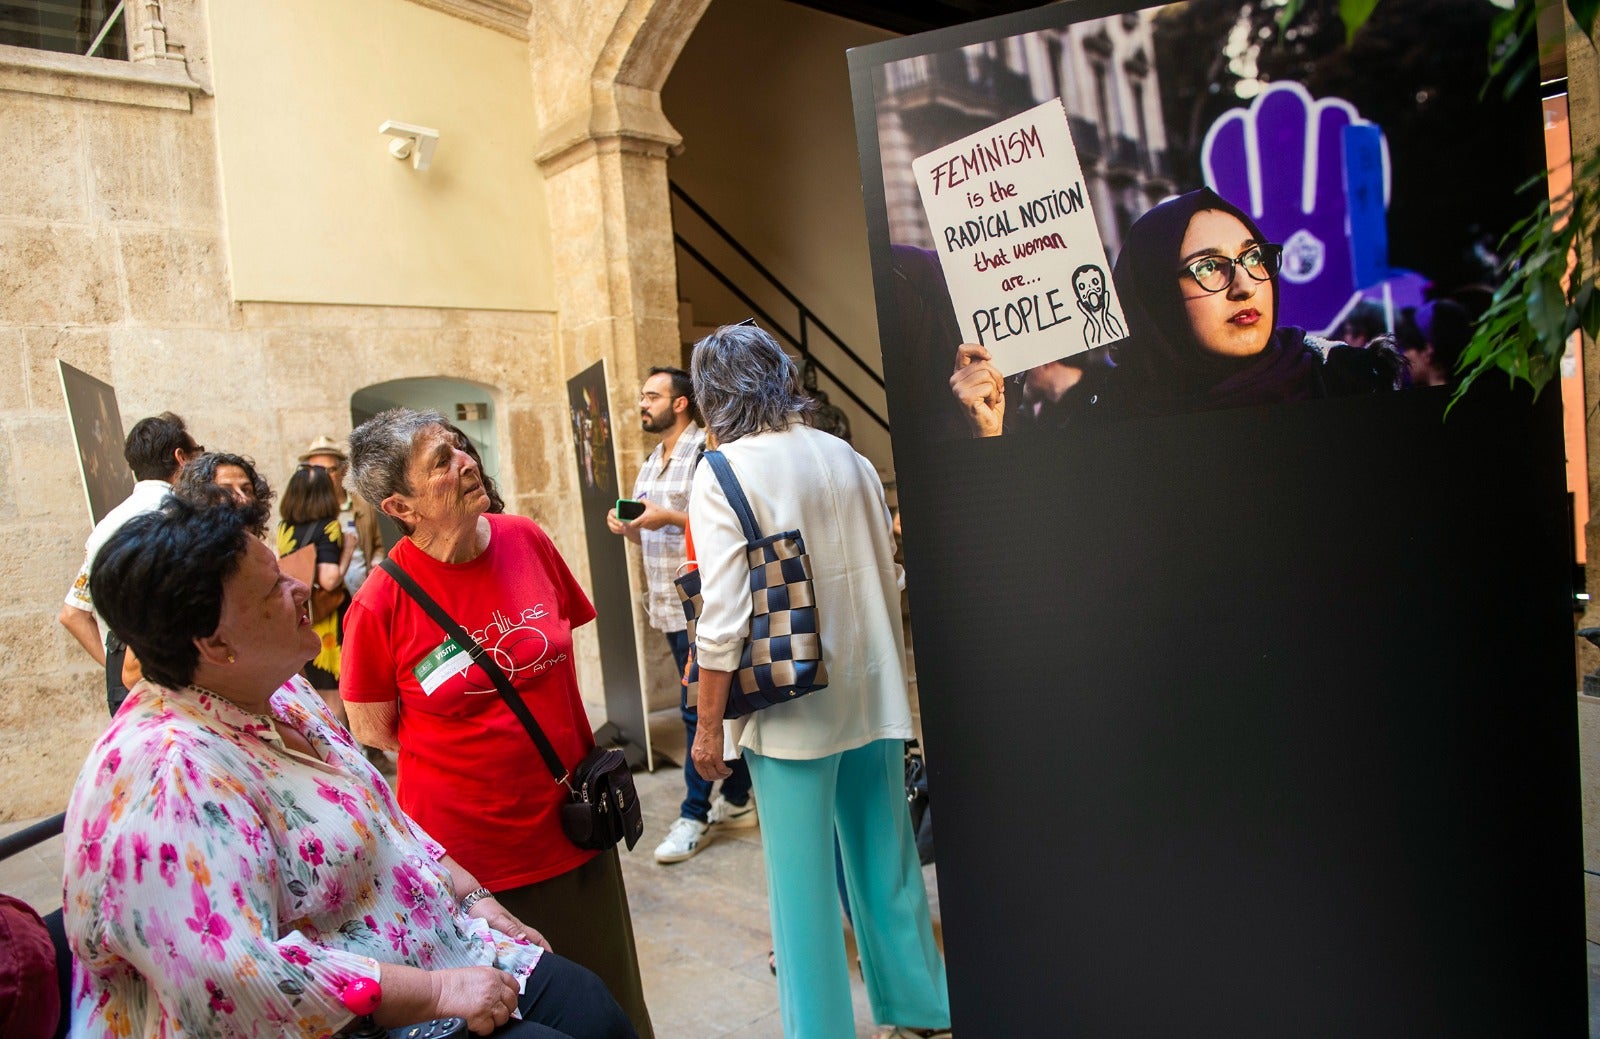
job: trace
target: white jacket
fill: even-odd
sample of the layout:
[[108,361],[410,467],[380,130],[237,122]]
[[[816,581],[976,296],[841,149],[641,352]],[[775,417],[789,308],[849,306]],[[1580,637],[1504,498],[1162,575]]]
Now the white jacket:
[[[878,739],[910,739],[912,731],[907,695],[899,584],[889,517],[881,483],[872,465],[841,439],[796,422],[786,430],[745,436],[722,448],[750,503],[762,536],[798,528],[811,559],[824,661],[830,677],[826,688],[751,715],[738,742],[742,748],[775,758],[814,759],[848,751]],[[703,667],[736,672],[749,625],[750,601],[744,534],[710,464],[701,463],[695,474],[689,507],[690,523],[702,579],[704,610],[697,624],[696,657]]]

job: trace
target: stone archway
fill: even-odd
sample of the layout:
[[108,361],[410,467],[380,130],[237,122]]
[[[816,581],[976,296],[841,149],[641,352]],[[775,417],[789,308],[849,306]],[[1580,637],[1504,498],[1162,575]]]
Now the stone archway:
[[498,391],[492,386],[448,376],[424,376],[395,379],[367,385],[355,391],[350,398],[352,428],[388,408],[404,406],[418,410],[436,410],[465,433],[472,441],[482,460],[485,474],[502,483]]
[[[538,160],[545,175],[565,376],[570,377],[600,359],[607,359],[615,400],[637,389],[638,373],[650,365],[678,361],[676,280],[665,160],[682,141],[662,112],[659,91],[710,0],[558,0],[536,6],[530,32],[533,62],[540,71],[539,113],[544,132]],[[631,429],[619,446],[636,457],[641,444],[639,431]]]
[[[543,131],[538,161],[544,174],[559,317],[558,341],[562,382],[604,359],[613,414],[626,414],[638,391],[642,375],[651,365],[680,363],[675,258],[665,163],[682,138],[662,113],[660,90],[710,0],[552,0],[535,5],[530,27],[531,60],[538,73],[539,91],[535,101]],[[647,618],[636,608],[634,622],[640,654],[640,676],[652,706],[677,701],[670,682],[674,667],[661,638],[648,630]],[[648,450],[638,424],[618,422],[614,444],[626,488]],[[643,573],[635,566],[631,579],[636,594],[644,588]]]

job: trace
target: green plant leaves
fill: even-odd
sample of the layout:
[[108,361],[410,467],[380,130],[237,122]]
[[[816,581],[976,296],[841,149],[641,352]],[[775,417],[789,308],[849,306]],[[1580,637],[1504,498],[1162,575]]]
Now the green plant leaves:
[[[1380,0],[1339,0],[1339,13],[1346,30],[1346,44],[1349,45],[1358,31],[1370,17]],[[1288,24],[1286,19],[1282,24]]]
[[1567,0],[1567,7],[1577,25],[1593,40],[1593,36],[1597,15],[1600,15],[1600,0]]
[[[1502,280],[1458,363],[1459,381],[1450,405],[1452,409],[1474,381],[1489,371],[1499,371],[1530,384],[1537,395],[1557,373],[1570,335],[1580,329],[1591,341],[1600,338],[1600,298],[1593,265],[1600,262],[1600,149],[1600,145],[1586,155],[1574,156],[1572,188],[1553,205],[1545,196],[1548,175],[1530,180],[1528,188],[1540,193],[1532,213],[1512,227],[1502,242]],[[1483,90],[1498,81],[1507,97],[1515,95],[1539,69],[1535,50],[1537,5],[1529,0],[1518,0],[1496,15],[1489,34],[1489,76]],[[1380,0],[1338,0],[1347,44],[1370,18]],[[1600,0],[1565,0],[1566,8],[1593,45]],[[1288,0],[1276,22],[1281,33],[1301,14],[1307,0]]]
[[1477,378],[1494,369],[1530,384],[1536,395],[1560,372],[1560,361],[1572,332],[1582,330],[1591,340],[1600,335],[1600,292],[1596,289],[1593,254],[1577,246],[1592,246],[1600,232],[1600,148],[1574,163],[1572,187],[1553,203],[1543,198],[1530,216],[1514,225],[1501,245],[1507,256],[1502,269],[1503,279],[1457,366],[1461,377],[1451,407]]

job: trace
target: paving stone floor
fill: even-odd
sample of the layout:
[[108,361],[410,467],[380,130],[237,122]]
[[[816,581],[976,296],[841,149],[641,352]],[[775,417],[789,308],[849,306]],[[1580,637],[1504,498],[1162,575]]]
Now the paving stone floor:
[[[622,856],[647,996],[659,1039],[721,1038],[776,1039],[782,1035],[776,981],[768,971],[769,928],[759,829],[738,831],[715,840],[692,859],[669,866],[657,865],[650,854],[677,815],[683,792],[682,774],[677,768],[658,768],[655,773],[635,776],[645,813],[646,833],[633,852]],[[675,710],[652,716],[652,744],[677,762],[682,762],[683,730]],[[864,986],[852,971],[858,1037],[874,1034]],[[924,868],[937,936],[939,919],[934,866]],[[853,945],[846,951],[854,962]]]

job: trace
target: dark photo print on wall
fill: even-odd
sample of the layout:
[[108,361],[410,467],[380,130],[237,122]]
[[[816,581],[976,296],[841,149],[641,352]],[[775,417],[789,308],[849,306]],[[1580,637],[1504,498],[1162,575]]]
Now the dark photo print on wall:
[[1446,416],[1456,359],[1495,289],[1498,243],[1536,205],[1544,159],[1538,84],[1511,98],[1486,82],[1495,5],[1486,0],[1382,0],[1350,39],[1337,0],[1307,0],[1286,28],[1280,0],[1075,0],[851,50],[849,62],[899,501],[930,802],[939,804],[939,897],[954,1033],[986,1037],[1584,1036],[1586,1015],[1571,544],[1558,393],[1538,398],[1481,378]]
[[908,372],[913,420],[937,437],[1028,433],[1088,422],[1370,393],[1446,383],[1493,289],[1496,244],[1532,200],[1515,189],[1541,169],[1536,108],[1484,89],[1483,41],[1495,9],[1483,0],[1387,0],[1349,46],[1335,6],[1313,3],[1287,32],[1274,28],[1282,5],[1238,0],[1195,0],[1087,18],[1072,4],[1037,29],[884,61],[871,71],[882,206],[873,216],[874,251],[893,271],[894,297],[882,330],[886,366]]

